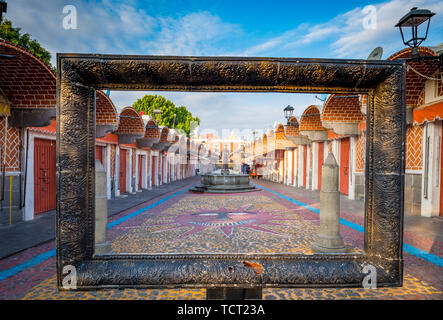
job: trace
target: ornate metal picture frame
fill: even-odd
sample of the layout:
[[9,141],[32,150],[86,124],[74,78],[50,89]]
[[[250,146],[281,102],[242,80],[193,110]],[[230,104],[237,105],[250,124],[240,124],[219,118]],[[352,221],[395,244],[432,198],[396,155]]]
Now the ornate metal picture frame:
[[[371,263],[377,270],[377,286],[401,286],[403,278],[403,259],[402,255],[406,117],[405,96],[405,66],[403,61],[379,61],[277,58],[210,57],[130,56],[87,54],[57,54],[57,61],[57,274],[58,288],[62,291],[63,267],[73,265],[77,272],[77,290],[121,287],[151,288],[210,287],[361,287],[364,276],[363,267]],[[288,254],[192,254],[94,255],[94,207],[95,203],[94,184],[95,162],[95,89],[128,90],[197,91],[326,93],[368,93],[365,192],[364,254],[316,254],[310,255]],[[244,260],[263,266],[263,272],[258,274],[243,265]]]

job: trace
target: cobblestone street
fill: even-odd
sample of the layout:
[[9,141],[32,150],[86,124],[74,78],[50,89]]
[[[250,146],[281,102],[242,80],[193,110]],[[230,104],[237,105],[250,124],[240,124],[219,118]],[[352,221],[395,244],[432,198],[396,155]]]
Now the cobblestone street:
[[[110,217],[108,235],[114,253],[282,253],[311,254],[310,244],[318,233],[319,223],[319,193],[259,180],[254,181],[262,190],[247,193],[215,195],[192,193],[187,190],[191,185],[167,193]],[[0,299],[206,299],[206,291],[201,289],[140,290],[136,289],[114,290],[104,290],[93,292],[58,292],[56,288],[55,263],[55,241],[50,241],[0,260]],[[407,225],[404,238],[405,245],[404,252],[405,267],[403,287],[395,288],[359,289],[285,289],[267,288],[263,290],[263,299],[443,299],[442,240],[438,237]],[[363,201],[341,200],[341,234],[351,253],[363,253]],[[190,183],[194,184],[199,180],[194,178]]]

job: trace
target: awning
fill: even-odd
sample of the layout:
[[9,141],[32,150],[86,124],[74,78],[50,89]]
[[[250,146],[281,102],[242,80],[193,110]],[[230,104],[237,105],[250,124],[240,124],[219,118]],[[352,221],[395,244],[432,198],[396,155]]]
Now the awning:
[[431,122],[437,119],[443,120],[443,101],[442,101],[432,105],[428,106],[422,109],[413,111],[413,123],[416,124],[421,124],[426,121]]

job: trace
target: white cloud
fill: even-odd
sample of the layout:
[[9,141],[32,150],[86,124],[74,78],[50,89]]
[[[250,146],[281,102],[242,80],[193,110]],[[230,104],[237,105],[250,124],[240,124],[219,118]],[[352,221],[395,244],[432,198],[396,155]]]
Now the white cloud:
[[151,16],[145,10],[139,9],[127,2],[123,3],[116,1],[105,0],[101,1],[73,1],[73,5],[77,8],[78,30],[65,30],[62,25],[63,17],[62,9],[66,3],[62,0],[35,1],[17,0],[9,4],[7,17],[13,21],[13,25],[29,33],[43,45],[52,54],[52,63],[55,64],[55,53],[60,52],[76,52],[128,54],[197,55],[224,54],[218,42],[241,33],[241,27],[224,22],[218,17],[207,12],[195,12],[176,18]]
[[[345,24],[339,37],[333,42],[332,46],[334,54],[338,57],[352,57],[365,58],[375,46],[382,46],[384,49],[384,58],[386,58],[391,54],[404,47],[398,28],[394,27],[400,18],[404,15],[413,7],[425,8],[437,13],[438,17],[443,14],[443,2],[431,0],[416,1],[414,0],[395,0],[376,5],[377,25],[376,29],[363,29],[362,22],[364,15],[361,10],[358,11],[345,17]],[[435,29],[442,24],[437,19],[434,19],[431,26]],[[427,43],[433,44],[429,40]]]
[[[398,20],[414,6],[428,9],[436,13],[440,18],[443,14],[443,2],[438,0],[393,0],[375,5],[377,22],[376,29],[364,28],[363,23],[367,13],[363,12],[364,7],[358,7],[339,15],[328,21],[315,25],[301,25],[278,36],[244,50],[245,54],[280,56],[294,56],[294,53],[302,52],[313,49],[308,46],[319,45],[317,56],[321,55],[330,58],[366,58],[374,47],[381,45],[384,49],[384,58],[404,47],[398,29],[394,27]],[[426,44],[435,45],[441,42],[441,29],[443,25],[443,19],[432,19],[430,35]],[[432,29],[440,31],[440,35],[431,33]]]
[[221,54],[223,49],[216,45],[219,41],[228,39],[242,32],[239,26],[221,21],[220,17],[212,15],[208,12],[197,12],[188,14],[178,19],[168,18],[159,18],[159,31],[155,38],[148,41],[144,41],[143,46],[150,54],[169,55],[202,55]]

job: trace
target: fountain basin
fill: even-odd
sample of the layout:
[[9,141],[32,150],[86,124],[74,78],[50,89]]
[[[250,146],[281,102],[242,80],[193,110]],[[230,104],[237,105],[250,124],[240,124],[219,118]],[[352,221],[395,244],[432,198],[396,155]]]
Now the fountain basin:
[[245,192],[258,191],[261,190],[250,184],[250,183],[248,174],[236,174],[232,173],[226,174],[224,173],[215,172],[208,174],[201,174],[201,181],[200,185],[193,187],[189,190],[195,192],[218,193],[236,193]]

